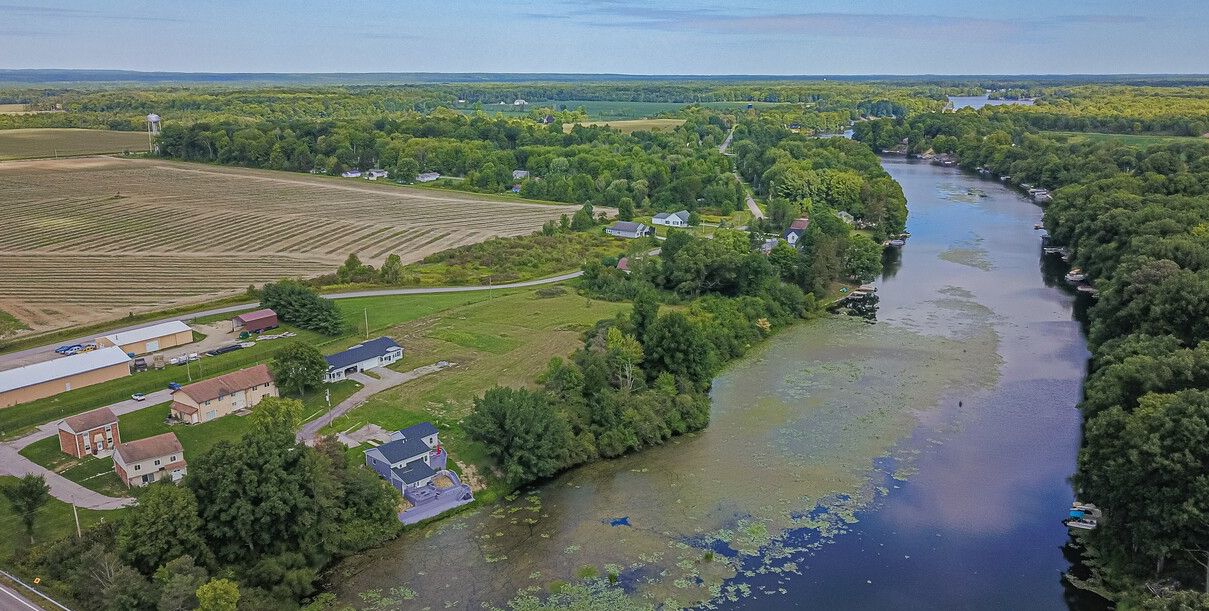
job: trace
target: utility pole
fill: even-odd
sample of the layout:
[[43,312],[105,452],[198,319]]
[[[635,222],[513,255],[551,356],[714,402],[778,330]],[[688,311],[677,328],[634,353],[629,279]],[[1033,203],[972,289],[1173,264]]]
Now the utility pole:
[[74,518],[77,531],[77,537],[80,538],[82,537],[81,527],[80,526],[78,514],[77,507],[74,501],[74,495],[72,498],[72,505]]
[[369,333],[368,318],[367,307],[363,311],[365,319],[365,335],[366,339],[369,339]]

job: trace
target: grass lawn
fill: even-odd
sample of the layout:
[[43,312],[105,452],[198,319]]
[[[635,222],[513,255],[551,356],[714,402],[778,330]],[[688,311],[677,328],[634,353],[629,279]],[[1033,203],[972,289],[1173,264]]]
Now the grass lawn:
[[1110,133],[1088,132],[1046,131],[1044,134],[1067,139],[1070,143],[1089,142],[1118,141],[1126,145],[1143,147],[1151,145],[1201,141],[1206,141],[1205,139],[1192,136],[1171,136],[1144,134],[1116,134]]
[[[496,298],[490,302],[467,305],[405,324],[389,331],[392,336],[406,338],[407,356],[397,368],[403,370],[445,359],[457,366],[380,393],[325,428],[324,433],[353,429],[369,422],[391,431],[430,419],[437,427],[454,460],[474,466],[480,475],[489,473],[491,462],[482,446],[467,439],[459,424],[472,408],[474,398],[493,386],[532,386],[552,356],[567,356],[581,345],[580,334],[600,319],[609,318],[629,308],[629,304],[590,300],[572,293],[548,299],[538,298],[532,290]],[[486,495],[475,494],[487,502],[506,489],[492,478]]]
[[[52,498],[37,513],[35,524],[35,541],[41,543],[66,536],[75,532],[75,523],[70,504]],[[12,510],[6,498],[0,495],[0,532],[4,533],[0,538],[0,559],[8,560],[14,553],[27,547],[29,542],[19,517]],[[78,509],[81,528],[85,529],[103,521],[116,519],[128,510],[124,509],[101,511]],[[8,476],[0,476],[0,487],[14,484],[18,478]]]
[[78,389],[50,397],[0,410],[0,438],[11,438],[26,433],[37,425],[128,399],[135,392],[147,393],[166,388],[168,382],[188,383],[190,373],[194,381],[269,362],[276,351],[292,341],[302,341],[316,345],[325,353],[334,353],[362,341],[365,337],[364,322],[367,313],[371,335],[385,328],[464,304],[480,302],[492,298],[485,291],[420,295],[382,296],[340,300],[336,302],[351,334],[335,338],[285,325],[276,331],[289,330],[299,334],[296,338],[258,342],[255,347],[212,357],[207,356],[187,368],[169,365],[164,369],[136,373],[128,377]]

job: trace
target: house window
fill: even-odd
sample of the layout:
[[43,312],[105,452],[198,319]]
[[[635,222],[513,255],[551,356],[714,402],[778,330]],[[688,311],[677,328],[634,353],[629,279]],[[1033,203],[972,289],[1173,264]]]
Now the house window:
[[204,402],[203,405],[209,405],[211,402],[208,400]]
[[175,455],[171,455],[170,460],[174,462],[176,461],[176,457]]
[[158,466],[162,462],[158,459],[157,458],[154,462],[154,465]]
[[135,464],[133,470],[136,471],[141,470],[141,465]]

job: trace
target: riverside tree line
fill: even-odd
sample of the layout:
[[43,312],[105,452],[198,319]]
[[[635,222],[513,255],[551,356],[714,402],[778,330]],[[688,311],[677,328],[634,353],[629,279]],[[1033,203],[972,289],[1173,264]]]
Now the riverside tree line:
[[[1073,483],[1079,499],[1102,506],[1106,517],[1099,528],[1086,534],[1089,547],[1085,559],[1108,588],[1122,595],[1122,606],[1140,603],[1143,582],[1174,577],[1186,587],[1209,592],[1209,395],[1209,169],[1209,142],[1194,141],[1138,148],[1113,142],[1071,144],[1029,133],[1028,126],[998,113],[959,113],[955,115],[923,115],[904,122],[869,125],[857,133],[875,143],[879,133],[902,129],[918,134],[920,149],[937,142],[952,149],[967,168],[982,167],[1055,191],[1044,217],[1052,242],[1070,248],[1074,265],[1083,269],[1100,293],[1089,313],[1088,345],[1092,355],[1082,403],[1085,437]],[[1166,606],[1163,598],[1147,603],[1147,608],[1203,609],[1209,599],[1186,593]]]

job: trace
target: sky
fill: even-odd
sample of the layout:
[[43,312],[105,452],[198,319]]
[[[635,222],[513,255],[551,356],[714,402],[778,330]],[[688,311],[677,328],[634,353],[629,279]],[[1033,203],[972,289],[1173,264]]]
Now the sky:
[[682,0],[349,0],[333,1],[135,0],[74,1],[0,0],[0,68],[60,68],[200,72],[525,72],[722,75],[727,74],[793,75],[930,74],[1209,73],[1209,0],[767,0],[686,2]]

